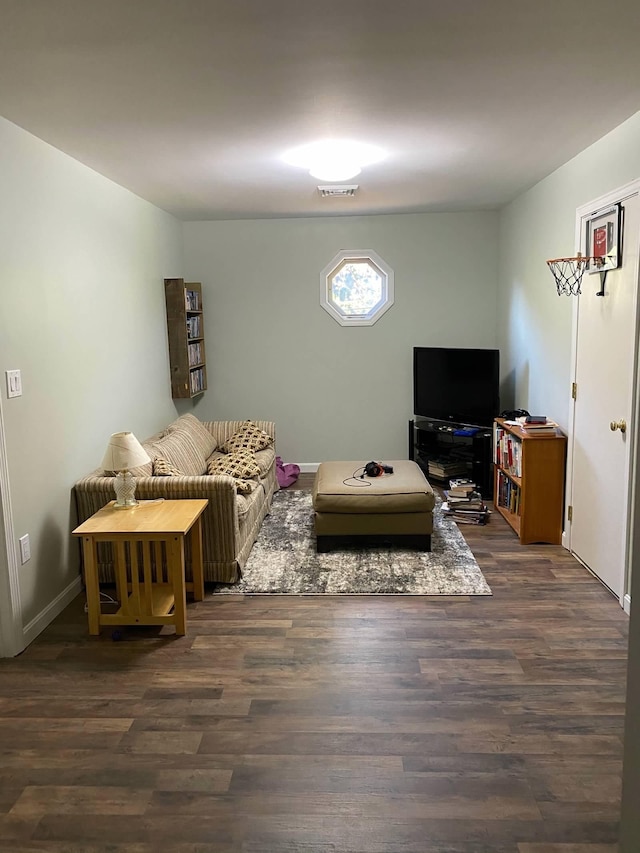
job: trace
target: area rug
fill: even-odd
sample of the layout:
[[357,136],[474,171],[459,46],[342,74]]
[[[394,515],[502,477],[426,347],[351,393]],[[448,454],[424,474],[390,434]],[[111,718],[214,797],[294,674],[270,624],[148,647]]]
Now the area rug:
[[282,491],[275,493],[270,515],[264,520],[258,539],[254,545],[240,581],[232,585],[219,584],[213,594],[286,594],[309,595],[315,594],[390,595],[492,595],[491,591],[472,553],[453,520],[441,514],[439,497],[434,512],[434,527],[431,553],[393,547],[349,548],[318,554],[316,550],[311,493],[299,490]]

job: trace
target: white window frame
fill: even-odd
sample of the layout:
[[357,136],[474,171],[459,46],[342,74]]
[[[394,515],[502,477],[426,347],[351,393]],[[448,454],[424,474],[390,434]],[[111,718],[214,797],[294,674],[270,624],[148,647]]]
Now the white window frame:
[[[341,326],[372,326],[394,303],[394,272],[383,259],[373,250],[364,250],[341,250],[322,271],[320,275],[320,304]],[[346,263],[367,263],[374,267],[381,277],[382,281],[382,298],[367,314],[348,315],[334,303],[331,296],[332,290],[332,279]]]

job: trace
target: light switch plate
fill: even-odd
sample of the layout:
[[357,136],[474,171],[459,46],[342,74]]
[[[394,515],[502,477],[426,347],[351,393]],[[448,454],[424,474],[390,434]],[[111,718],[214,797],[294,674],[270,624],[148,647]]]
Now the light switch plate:
[[17,397],[22,395],[21,373],[19,369],[14,370],[6,370],[7,395],[9,398]]
[[21,564],[25,564],[31,557],[30,546],[30,541],[29,534],[26,534],[19,538],[20,551],[21,557]]

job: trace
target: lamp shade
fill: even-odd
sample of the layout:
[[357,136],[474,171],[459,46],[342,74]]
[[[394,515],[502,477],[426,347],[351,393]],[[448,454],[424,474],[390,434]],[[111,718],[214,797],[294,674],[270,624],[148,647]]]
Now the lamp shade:
[[150,458],[135,436],[130,432],[120,432],[111,435],[102,463],[103,470],[118,471],[129,470],[149,462]]

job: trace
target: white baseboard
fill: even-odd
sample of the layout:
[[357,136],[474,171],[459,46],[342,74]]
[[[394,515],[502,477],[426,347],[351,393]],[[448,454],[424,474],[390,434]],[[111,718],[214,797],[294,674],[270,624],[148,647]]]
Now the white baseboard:
[[78,577],[70,584],[33,619],[24,627],[24,639],[25,647],[35,639],[64,609],[82,590],[82,582],[79,574]]
[[630,615],[631,611],[631,597],[629,594],[625,594],[623,600],[622,604],[623,606],[624,612]]
[[302,473],[313,473],[317,472],[320,463],[299,463],[300,471]]

